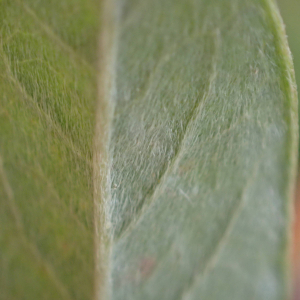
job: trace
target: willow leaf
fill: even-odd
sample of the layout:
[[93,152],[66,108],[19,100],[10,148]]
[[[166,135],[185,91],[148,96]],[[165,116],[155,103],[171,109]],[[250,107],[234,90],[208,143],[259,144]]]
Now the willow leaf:
[[100,86],[100,100],[102,104],[99,109],[95,159],[96,199],[99,199],[98,246],[99,266],[98,299],[223,300],[255,299],[268,300],[286,299],[288,294],[288,267],[287,263],[291,184],[295,174],[297,107],[292,65],[280,17],[273,1],[269,0],[184,0],[118,0],[105,2],[102,42],[102,64]]

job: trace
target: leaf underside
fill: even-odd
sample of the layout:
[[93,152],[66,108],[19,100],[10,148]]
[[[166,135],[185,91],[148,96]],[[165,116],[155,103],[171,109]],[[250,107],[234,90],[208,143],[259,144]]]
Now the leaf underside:
[[[0,299],[94,299],[95,269],[102,265],[96,283],[97,299],[226,300],[286,300],[288,289],[287,258],[291,182],[295,173],[297,108],[292,66],[281,23],[276,8],[271,0],[127,0],[103,1],[110,9],[103,14],[102,34],[112,40],[112,45],[101,54],[102,72],[98,83],[100,92],[99,107],[110,107],[96,115],[97,83],[97,49],[100,12],[97,1],[87,0],[42,1],[38,0],[1,0],[0,5],[0,88],[1,92],[0,119]],[[101,208],[94,232],[94,201]],[[103,141],[93,151],[94,125],[98,123],[96,140]],[[94,244],[99,248],[95,259]],[[102,175],[93,180],[94,173]]]
[[110,63],[114,67],[111,75],[110,90],[102,100],[110,102],[113,110],[110,126],[108,182],[108,197],[104,199],[108,232],[111,239],[108,272],[110,283],[107,292],[111,299],[165,299],[180,300],[287,299],[287,247],[288,243],[290,183],[295,170],[296,100],[291,63],[280,19],[273,1],[253,0],[249,1],[237,0],[224,1],[174,0],[125,0],[115,2],[115,26],[111,32],[115,37],[111,49],[115,54]]

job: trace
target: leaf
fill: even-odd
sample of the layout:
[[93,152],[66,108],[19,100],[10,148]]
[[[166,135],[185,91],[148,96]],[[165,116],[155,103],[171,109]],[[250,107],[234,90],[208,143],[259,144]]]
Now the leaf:
[[1,201],[0,218],[0,299],[91,299],[93,292],[94,263],[92,160],[92,146],[96,92],[96,71],[95,66],[97,47],[99,9],[96,2],[88,0],[66,1],[40,1],[36,0],[16,1],[2,0],[0,4],[1,44],[0,51],[0,88],[1,92],[0,111],[0,197]]
[[[194,300],[286,299],[288,293],[287,258],[289,245],[291,184],[294,180],[297,137],[297,107],[293,70],[280,16],[273,1],[267,0],[198,1],[194,0],[125,0],[116,2],[107,1],[104,13],[100,98],[105,109],[99,109],[95,165],[102,167],[95,173],[99,186],[95,197],[102,200],[98,213],[104,212],[98,225],[98,231],[102,233],[98,252],[101,277],[98,281],[98,299],[151,299]],[[107,123],[102,120],[109,115]]]
[[[295,0],[287,0],[289,1],[280,0],[278,2],[283,19],[286,26],[286,30],[287,32],[289,45],[292,53],[294,65],[296,76],[296,82],[298,87],[300,82],[300,76],[297,74],[300,74],[300,41],[298,37],[298,30],[300,23],[300,21],[298,17],[298,13],[300,9],[300,2]],[[300,154],[298,153],[298,159]],[[299,114],[299,109],[298,112]]]
[[[97,50],[99,10],[97,1],[87,0],[70,1],[2,0],[0,4],[1,37],[0,58],[1,89],[0,124],[0,271],[0,299],[92,299],[95,287],[97,299],[150,299],[185,300],[286,299],[288,286],[287,265],[288,234],[290,223],[289,199],[295,171],[297,107],[292,65],[278,11],[271,0],[209,0],[135,0],[103,1],[101,48]],[[100,55],[100,79],[97,74],[97,51]],[[97,80],[99,99],[97,103]]]

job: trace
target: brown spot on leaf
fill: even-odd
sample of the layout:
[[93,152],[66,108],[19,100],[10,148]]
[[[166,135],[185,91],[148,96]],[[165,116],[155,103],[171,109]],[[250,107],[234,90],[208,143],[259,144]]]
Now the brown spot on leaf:
[[146,257],[142,259],[141,260],[139,266],[139,271],[141,279],[146,279],[150,276],[154,269],[156,265],[156,260],[152,257]]

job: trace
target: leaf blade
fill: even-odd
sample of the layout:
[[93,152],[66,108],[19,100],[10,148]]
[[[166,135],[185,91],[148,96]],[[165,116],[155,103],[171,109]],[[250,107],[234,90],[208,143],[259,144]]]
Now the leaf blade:
[[117,53],[114,61],[115,73],[110,84],[116,92],[107,96],[115,108],[111,123],[110,160],[111,195],[105,201],[111,230],[111,271],[112,285],[109,289],[113,299],[283,299],[287,293],[286,264],[289,223],[289,199],[295,172],[296,134],[296,96],[292,66],[278,12],[272,1],[230,1],[225,3],[220,1],[165,1],[116,1],[116,9],[121,11],[116,22]]
[[[80,1],[76,3],[56,1],[45,3],[38,1],[1,1],[1,8],[1,130],[1,155],[3,162],[1,185],[1,252],[0,260],[1,268],[1,299],[90,299],[93,293],[94,257],[92,175],[92,144],[94,100],[96,93],[96,71],[91,65],[95,58],[98,21],[97,6],[93,2]],[[8,188],[8,181],[12,192],[7,188],[2,190],[3,184]]]

